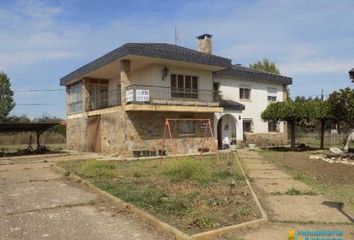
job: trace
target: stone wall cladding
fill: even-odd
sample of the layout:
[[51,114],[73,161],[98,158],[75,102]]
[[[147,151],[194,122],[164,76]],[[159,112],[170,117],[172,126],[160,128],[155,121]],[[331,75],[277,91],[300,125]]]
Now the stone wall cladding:
[[83,152],[87,151],[87,123],[87,119],[83,117],[79,118],[69,119],[66,120],[66,141],[67,149],[77,151]]
[[287,133],[245,133],[244,143],[247,144],[251,144],[249,143],[255,144],[258,146],[277,146],[284,145],[288,144],[288,138]]
[[[105,114],[101,115],[102,153],[111,154],[116,154],[123,157],[132,156],[132,152],[135,150],[153,150],[153,151],[161,149],[164,130],[164,123],[166,118],[187,118],[210,119],[213,125],[213,113],[185,113],[163,112],[131,112],[119,111],[114,113]],[[168,135],[166,135],[166,148],[168,153],[173,153],[173,146],[177,146],[177,153],[188,153],[197,152],[202,145],[202,137],[205,130],[197,126],[195,135],[186,137],[179,136],[178,132],[178,128],[176,124],[172,124],[173,135],[174,141],[172,142],[168,139]],[[212,149],[216,149],[216,144],[214,138],[210,138],[205,141],[205,147]]]

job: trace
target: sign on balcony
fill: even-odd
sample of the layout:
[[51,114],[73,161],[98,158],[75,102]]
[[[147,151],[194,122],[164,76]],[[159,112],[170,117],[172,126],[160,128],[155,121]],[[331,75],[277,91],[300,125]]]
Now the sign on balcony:
[[137,89],[136,92],[136,101],[139,102],[148,102],[150,100],[149,97],[149,90]]
[[127,90],[126,93],[126,101],[127,103],[132,102],[133,102],[134,98],[134,91],[132,88],[131,90]]

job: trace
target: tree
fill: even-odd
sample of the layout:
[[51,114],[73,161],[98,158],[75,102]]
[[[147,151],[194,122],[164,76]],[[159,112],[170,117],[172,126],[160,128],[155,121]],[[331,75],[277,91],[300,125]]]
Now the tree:
[[303,119],[308,115],[307,110],[304,103],[302,102],[284,101],[286,102],[278,102],[269,104],[266,109],[262,112],[261,116],[263,120],[281,121],[285,121],[289,123],[290,124],[291,138],[291,150],[295,151],[295,131],[296,123]]
[[306,110],[306,113],[304,117],[308,119],[308,120],[312,120],[316,121],[320,123],[320,148],[323,149],[324,147],[324,137],[325,127],[326,121],[333,118],[331,108],[328,102],[329,101],[322,101],[318,99],[313,99],[315,100],[308,100],[304,102],[304,106]]
[[350,127],[354,127],[354,89],[346,88],[345,89],[341,89],[330,94],[328,100],[327,100],[329,105],[332,116],[336,122],[337,123],[344,123],[348,125]]
[[268,72],[276,74],[280,74],[280,72],[278,68],[276,67],[275,63],[271,62],[269,59],[265,58],[261,61],[259,61],[253,64],[250,64],[249,67],[254,69]]
[[4,120],[8,115],[15,105],[13,97],[13,92],[11,89],[11,85],[10,80],[5,72],[0,72],[0,122],[4,121]]

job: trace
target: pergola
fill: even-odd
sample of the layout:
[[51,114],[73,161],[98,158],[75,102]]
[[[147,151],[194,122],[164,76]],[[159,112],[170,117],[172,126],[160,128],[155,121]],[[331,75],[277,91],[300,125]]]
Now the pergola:
[[57,125],[61,124],[61,122],[45,122],[41,123],[0,123],[0,132],[6,133],[11,132],[34,132],[36,133],[37,141],[37,148],[41,147],[40,146],[40,137],[42,133],[43,133],[50,128]]

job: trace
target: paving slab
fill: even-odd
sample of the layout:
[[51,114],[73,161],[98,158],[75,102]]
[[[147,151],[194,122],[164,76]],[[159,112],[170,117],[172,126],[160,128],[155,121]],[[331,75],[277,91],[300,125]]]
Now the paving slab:
[[294,188],[302,193],[309,193],[314,191],[307,185],[299,181],[298,181],[291,179],[254,179],[254,185],[258,188],[262,190],[267,193],[285,193],[292,188]]
[[36,182],[16,184],[6,185],[0,186],[0,192],[2,192],[0,196],[0,205],[3,206],[1,212],[8,214],[19,212],[30,211],[41,209],[52,208],[60,206],[76,205],[81,204],[88,204],[96,199],[96,195],[93,194],[76,187],[70,186],[65,183],[58,181],[49,181],[47,182]]
[[299,195],[295,196],[283,195],[273,195],[266,198],[267,205],[271,206],[272,211],[271,218],[275,220],[282,221],[310,222],[341,223],[351,223],[351,221],[342,213],[336,208],[325,205],[324,203],[329,201],[325,197],[320,195],[316,196],[311,196]]
[[258,169],[256,170],[249,170],[248,172],[248,176],[255,179],[259,178],[266,179],[273,179],[277,178],[284,179],[290,179],[291,177],[283,172],[279,170],[264,170]]
[[65,239],[86,240],[151,240],[168,239],[160,234],[159,234],[148,226],[143,224],[133,217],[125,215],[121,213],[113,214],[109,211],[104,210],[91,206],[75,206],[77,207],[54,209],[43,211],[30,212],[17,215],[10,215],[1,218],[0,231],[0,240],[13,240],[18,239],[25,240],[42,239],[61,240]]
[[275,170],[277,169],[275,165],[274,164],[266,163],[245,163],[246,168],[250,170]]
[[57,179],[62,178],[62,176],[54,172],[49,170],[49,169],[46,171],[42,169],[28,169],[25,170],[21,169],[23,170],[10,171],[6,171],[0,172],[0,185],[5,185],[19,183],[23,182],[40,181]]

